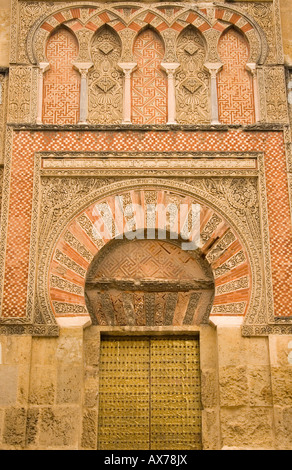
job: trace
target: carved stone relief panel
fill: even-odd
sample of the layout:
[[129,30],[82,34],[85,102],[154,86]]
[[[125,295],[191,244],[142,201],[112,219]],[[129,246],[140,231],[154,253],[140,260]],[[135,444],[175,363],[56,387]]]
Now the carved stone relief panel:
[[9,94],[8,117],[8,122],[19,123],[29,123],[31,119],[31,106],[32,84],[32,68],[24,66],[11,66],[9,74]]
[[277,122],[288,123],[288,110],[287,103],[286,86],[284,66],[280,66],[276,67],[273,67],[265,67],[264,70],[265,96],[266,101],[266,105],[267,121],[272,123]]
[[194,27],[189,27],[182,32],[177,41],[177,57],[180,67],[176,75],[176,90],[177,112],[177,122],[187,124],[198,124],[210,122],[209,99],[209,73],[204,70],[204,65],[206,53],[202,37]]
[[88,121],[95,124],[120,123],[122,119],[123,81],[122,73],[117,66],[121,56],[121,42],[116,32],[107,26],[103,26],[96,34],[93,39],[91,46],[91,59],[94,65],[89,72],[88,78],[89,92]]
[[241,2],[240,5],[241,9],[244,9],[257,23],[263,30],[267,40],[267,63],[276,63],[277,61],[276,33],[276,28],[274,16],[274,3],[254,2]]

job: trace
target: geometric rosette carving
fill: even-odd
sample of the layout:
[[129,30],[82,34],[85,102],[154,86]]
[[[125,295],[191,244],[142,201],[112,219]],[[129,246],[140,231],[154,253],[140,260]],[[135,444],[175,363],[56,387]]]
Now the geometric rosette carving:
[[116,32],[107,26],[103,26],[94,37],[91,46],[91,56],[94,66],[89,72],[88,78],[89,88],[89,98],[88,121],[91,123],[117,123],[121,122],[122,116],[122,93],[123,83],[122,74],[117,65],[120,59],[121,53],[121,44]]
[[204,69],[205,56],[206,54],[203,41],[197,30],[193,27],[187,27],[180,35],[177,42],[177,57],[180,64],[180,68],[176,75],[176,91],[177,113],[177,119],[179,123],[192,124],[200,124],[209,122],[210,118],[209,113],[209,74]]

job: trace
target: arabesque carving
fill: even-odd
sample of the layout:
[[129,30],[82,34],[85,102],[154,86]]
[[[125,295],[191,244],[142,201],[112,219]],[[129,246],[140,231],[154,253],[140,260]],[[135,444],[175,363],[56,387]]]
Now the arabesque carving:
[[89,105],[88,106],[88,122],[95,124],[119,123],[122,119],[123,85],[123,80],[122,73],[118,67],[118,63],[121,57],[121,45],[118,35],[110,28],[104,25],[93,38],[90,50],[91,54],[91,59],[94,65],[90,70],[88,74]]
[[23,66],[10,67],[9,78],[9,93],[8,116],[8,122],[19,123],[26,123],[31,122],[31,105],[32,83],[32,68]]
[[209,73],[204,69],[204,65],[206,53],[203,40],[197,31],[193,27],[189,27],[182,32],[177,41],[177,57],[180,67],[176,75],[176,92],[177,114],[177,120],[179,123],[192,124],[206,123],[210,121],[209,98],[209,92],[210,82]]

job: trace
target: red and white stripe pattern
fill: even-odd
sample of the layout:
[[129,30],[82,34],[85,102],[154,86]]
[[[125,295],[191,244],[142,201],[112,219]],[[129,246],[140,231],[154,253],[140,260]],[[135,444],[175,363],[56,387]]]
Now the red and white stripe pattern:
[[[63,233],[56,246],[51,260],[49,272],[49,289],[52,308],[56,316],[88,315],[84,294],[85,279],[90,264],[101,248],[114,238],[111,224],[105,215],[97,214],[94,203],[70,222]],[[246,251],[236,233],[227,223],[222,216],[209,207],[201,204],[200,223],[200,251],[202,256],[207,259],[213,272],[215,283],[215,294],[212,315],[245,315],[251,295],[251,271]],[[135,209],[135,204],[145,208],[148,203],[149,190],[137,190],[121,194],[124,198],[124,203],[133,207],[132,220],[132,228],[144,230],[147,225],[146,215],[141,218],[141,212]],[[191,208],[191,204],[198,204],[190,198],[176,195],[175,199],[178,206],[177,218],[187,220],[191,213],[185,210],[186,205]],[[174,199],[174,195],[163,191],[150,190],[151,198],[155,198],[155,204],[161,204],[167,207]],[[115,197],[111,196],[104,200],[99,202],[110,208],[113,214],[116,210]],[[120,229],[125,226],[129,218],[121,208]],[[155,221],[150,222],[157,229],[163,229],[161,220],[156,214]],[[95,229],[98,223],[102,230],[102,237],[97,240]],[[177,227],[174,218],[169,224],[173,224]],[[180,205],[184,206],[184,210],[180,212]],[[142,213],[147,214],[146,209]]]

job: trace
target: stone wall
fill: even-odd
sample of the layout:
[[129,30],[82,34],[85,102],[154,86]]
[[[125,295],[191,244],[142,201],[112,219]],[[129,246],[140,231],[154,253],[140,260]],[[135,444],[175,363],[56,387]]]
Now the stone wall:
[[280,0],[281,15],[282,33],[284,50],[285,64],[292,67],[292,36],[291,32],[292,14],[292,0]]
[[[100,328],[91,326],[84,329],[80,327],[61,327],[59,338],[32,338],[28,336],[0,337],[1,353],[0,376],[0,449],[74,449],[94,450],[97,446],[98,418],[98,382],[100,338]],[[203,448],[207,450],[228,449],[292,449],[292,366],[291,362],[292,336],[272,336],[264,338],[243,338],[239,326],[204,326],[200,330],[203,436]]]
[[[284,64],[292,68],[291,36],[292,0],[281,0],[283,38],[278,1],[233,1],[203,2],[196,14],[186,8],[182,14],[171,5],[168,10],[159,4],[130,9],[122,3],[119,12],[114,1],[107,14],[96,2],[90,8],[71,2],[28,2],[21,0],[13,2],[12,43],[10,48],[10,1],[0,0],[0,195],[4,167],[0,242],[0,450],[96,449],[98,440],[98,408],[100,340],[102,332],[153,334],[195,332],[200,334],[201,386],[204,449],[292,449],[292,353],[291,280],[288,269],[291,264],[292,151],[288,115],[292,116],[292,98],[286,96]],[[82,289],[89,264],[99,248],[90,240],[93,224],[88,209],[99,201],[110,201],[123,190],[129,203],[147,199],[161,201],[167,195],[177,201],[181,197],[194,198],[207,206],[204,231],[207,255],[227,282],[217,283],[217,295],[211,321],[199,326],[186,322],[169,326],[149,323],[146,327],[88,326],[89,318]],[[161,33],[165,46],[163,77],[177,90],[179,126],[171,120],[136,121],[131,127],[127,106],[122,110],[122,70],[128,80],[134,72],[131,42],[139,31],[143,32],[149,25]],[[89,114],[78,126],[65,115],[42,123],[42,89],[46,98],[47,67],[45,49],[53,31],[60,31],[61,27],[72,29],[79,42],[79,58],[76,66],[83,89],[88,75]],[[235,123],[228,120],[219,126],[214,113],[214,95],[207,107],[201,106],[201,117],[193,118],[191,100],[184,106],[187,94],[194,96],[199,78],[198,103],[206,103],[216,89],[216,75],[222,64],[218,63],[217,41],[222,32],[233,26],[248,38],[250,52],[249,65],[243,50],[244,75],[249,74],[249,89],[253,88],[252,119]],[[123,56],[109,60],[105,67],[100,65],[101,41],[109,58],[112,44],[119,49],[118,36],[122,44]],[[176,44],[183,44],[180,54],[184,75],[173,78]],[[188,46],[189,32],[200,55],[199,70],[196,63]],[[116,115],[112,112],[102,115],[104,93]],[[109,75],[112,67],[116,71],[115,80],[99,81],[99,74]],[[231,240],[221,238],[230,224],[232,229]],[[207,46],[208,67],[204,70],[205,59],[204,40]],[[234,238],[237,230],[246,255]],[[287,90],[292,94],[292,75]],[[9,53],[12,57],[8,78]],[[9,126],[5,128],[7,108]],[[85,100],[79,106],[84,113]]]

